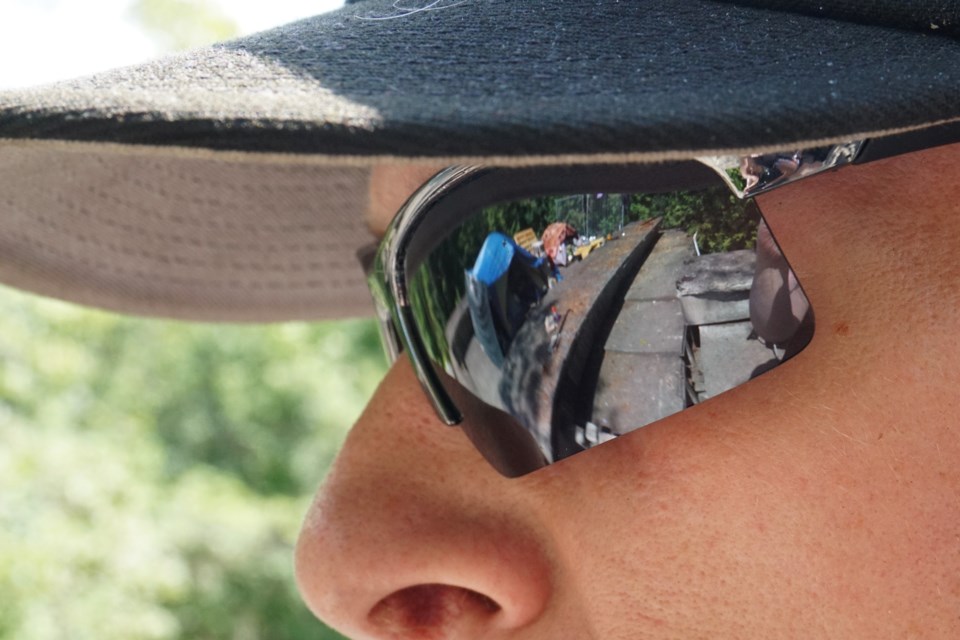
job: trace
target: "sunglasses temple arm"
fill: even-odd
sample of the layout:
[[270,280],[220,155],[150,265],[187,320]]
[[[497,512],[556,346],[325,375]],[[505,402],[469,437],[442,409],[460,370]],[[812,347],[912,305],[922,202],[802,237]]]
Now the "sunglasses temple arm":
[[868,139],[852,164],[862,164],[899,155],[952,143],[960,142],[960,119],[943,124],[884,137]]
[[704,156],[696,159],[720,176],[734,195],[742,199],[749,198],[823,172],[852,163],[859,154],[864,141],[851,141],[845,143],[792,151],[741,156]]

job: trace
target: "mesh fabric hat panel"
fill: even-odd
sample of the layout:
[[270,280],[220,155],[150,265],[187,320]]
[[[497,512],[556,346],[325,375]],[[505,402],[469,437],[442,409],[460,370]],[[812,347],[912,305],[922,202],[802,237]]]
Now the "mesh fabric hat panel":
[[429,11],[405,12],[389,1],[371,0],[243,39],[139,66],[46,87],[0,94],[0,200],[4,245],[0,277],[15,285],[124,311],[209,319],[271,319],[352,315],[368,311],[353,253],[367,240],[363,227],[368,168],[380,162],[473,161],[501,164],[652,160],[800,145],[919,127],[960,117],[960,43],[957,39],[958,3],[900,3],[712,2],[557,2],[493,0],[437,3]]

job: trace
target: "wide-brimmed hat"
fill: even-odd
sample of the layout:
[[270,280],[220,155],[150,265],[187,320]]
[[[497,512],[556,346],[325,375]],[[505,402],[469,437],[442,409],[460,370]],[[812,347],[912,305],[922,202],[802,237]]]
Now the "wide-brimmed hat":
[[372,240],[364,221],[370,168],[383,163],[479,163],[508,165],[639,162],[806,147],[842,140],[881,136],[960,119],[960,3],[774,0],[745,2],[586,0],[365,0],[334,12],[227,43],[78,80],[0,94],[0,280],[20,288],[124,312],[209,320],[275,320],[351,316],[371,310],[355,251]]

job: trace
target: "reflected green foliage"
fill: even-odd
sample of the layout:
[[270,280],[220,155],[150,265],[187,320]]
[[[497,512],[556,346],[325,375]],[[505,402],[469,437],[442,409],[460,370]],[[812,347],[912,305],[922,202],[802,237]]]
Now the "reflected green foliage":
[[545,197],[513,201],[487,207],[478,215],[472,216],[433,250],[423,266],[416,271],[409,284],[413,311],[419,326],[428,326],[432,329],[421,334],[426,340],[424,347],[433,360],[446,366],[449,349],[445,339],[445,327],[447,319],[465,294],[465,281],[463,277],[436,277],[429,274],[462,274],[473,267],[479,251],[488,234],[495,230],[511,237],[520,230],[531,228],[538,234],[554,220],[554,198]]
[[235,35],[237,31],[236,23],[214,3],[208,0],[134,0],[130,10],[133,16],[163,49],[169,51],[180,51],[225,40]]
[[311,494],[348,429],[385,369],[373,322],[244,326],[192,325],[169,321],[130,319],[1,290],[0,303],[5,325],[0,337],[0,491],[0,639],[255,639],[334,638],[301,605],[292,580],[292,545]]
[[746,188],[746,181],[739,167],[726,170],[726,175],[735,186],[741,191]]
[[566,222],[576,229],[582,237],[600,237],[616,233],[629,221],[625,216],[630,196],[618,194],[583,194],[579,195],[555,198],[553,206],[554,210],[554,221]]
[[745,202],[732,195],[726,187],[717,187],[694,192],[681,192],[657,194],[634,194],[630,196],[629,217],[631,221],[663,217],[663,228],[679,228],[692,235],[696,232],[698,245],[703,253],[712,253],[753,248],[756,240],[756,232],[760,217],[759,211],[752,200]]

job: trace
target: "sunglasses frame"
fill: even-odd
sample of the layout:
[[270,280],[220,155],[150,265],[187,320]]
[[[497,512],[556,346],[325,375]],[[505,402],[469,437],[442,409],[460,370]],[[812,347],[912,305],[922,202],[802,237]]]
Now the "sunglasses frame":
[[[420,383],[444,424],[458,425],[464,416],[443,386],[420,337],[408,295],[407,272],[412,273],[429,252],[457,227],[457,222],[486,206],[535,195],[560,195],[578,192],[662,192],[716,185],[718,175],[736,197],[746,199],[814,175],[851,164],[859,164],[960,141],[960,120],[885,137],[781,152],[735,156],[702,157],[692,160],[657,164],[547,166],[530,168],[493,168],[481,166],[451,166],[427,181],[401,208],[380,242],[368,278],[386,351],[391,364],[406,350]],[[740,181],[730,176],[739,172]]]

